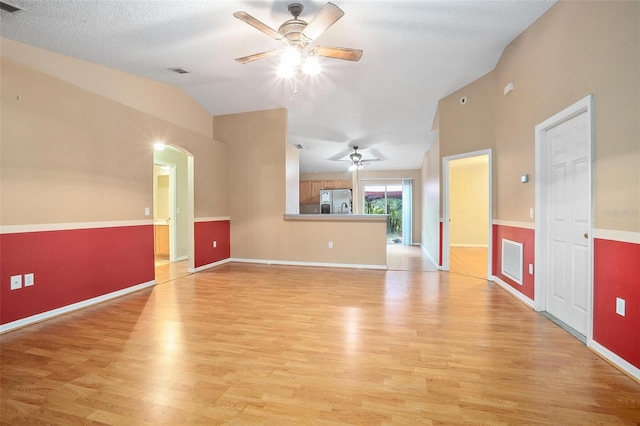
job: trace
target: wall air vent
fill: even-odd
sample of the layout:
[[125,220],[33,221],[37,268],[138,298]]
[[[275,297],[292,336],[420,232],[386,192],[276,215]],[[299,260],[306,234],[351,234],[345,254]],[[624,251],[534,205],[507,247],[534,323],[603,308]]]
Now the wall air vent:
[[189,72],[181,68],[170,68],[167,70],[180,74],[185,74],[189,73]]
[[10,13],[14,13],[24,10],[17,7],[2,1],[0,1],[0,10],[4,12]]
[[294,144],[293,146],[299,150],[303,150],[304,148],[304,146],[300,144]]
[[502,239],[502,258],[501,273],[510,278],[518,284],[522,285],[523,263],[523,244],[505,239]]

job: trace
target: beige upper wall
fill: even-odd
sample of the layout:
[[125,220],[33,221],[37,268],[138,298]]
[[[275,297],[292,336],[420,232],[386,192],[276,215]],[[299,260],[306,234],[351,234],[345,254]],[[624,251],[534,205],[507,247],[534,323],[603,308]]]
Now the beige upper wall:
[[211,115],[182,89],[159,82],[42,49],[5,38],[0,38],[0,49],[2,56],[9,58],[86,90],[161,119],[209,138],[212,138]]
[[1,225],[65,223],[152,219],[144,214],[146,207],[152,208],[153,143],[159,138],[168,144],[183,147],[194,156],[195,189],[194,216],[228,216],[228,198],[227,147],[223,144],[64,81],[2,56],[1,105],[2,125],[0,132],[2,151],[0,176],[2,183],[1,203],[2,207]]
[[489,236],[488,230],[489,218],[489,210],[488,163],[488,157],[484,155],[484,161],[478,161],[477,157],[460,159],[449,162],[449,171],[450,183],[449,188],[450,198],[449,209],[450,207],[449,241],[452,246],[467,246],[471,247],[488,246]]
[[300,198],[299,183],[300,179],[299,166],[299,152],[296,148],[286,143],[286,214],[300,214]]
[[[640,201],[640,47],[640,2],[572,2],[560,1],[507,47],[493,72],[441,100],[439,109],[440,157],[494,147],[494,219],[510,221],[534,222],[529,216],[529,209],[535,205],[535,126],[589,94],[594,95],[594,225],[598,228],[625,231],[640,231],[640,220],[636,214]],[[472,110],[459,105],[460,95],[468,96],[467,106],[473,106],[477,92],[479,108]],[[507,96],[503,96],[503,88],[512,81],[516,89]],[[620,216],[606,214],[613,210],[626,211],[632,214]],[[530,184],[522,184],[519,177],[524,174],[530,174]]]
[[324,172],[304,173],[300,173],[300,180],[343,180],[352,179],[352,172],[346,171],[342,172]]
[[439,140],[437,140],[429,151],[424,156],[421,168],[422,196],[423,201],[422,220],[422,234],[421,243],[433,261],[439,262],[440,218],[440,163]]
[[[386,261],[385,223],[316,222],[312,221],[285,221],[283,217],[287,207],[287,194],[295,172],[285,172],[296,162],[287,143],[287,111],[282,109],[212,117],[215,137],[229,145],[231,235],[231,258],[262,260],[384,265]],[[333,241],[333,249],[328,248],[327,241]]]
[[[440,101],[438,107],[438,123],[440,143],[439,149],[441,158],[453,155],[493,148],[495,141],[495,81],[493,71],[453,93]],[[462,104],[459,99],[466,98],[466,102]]]
[[[576,2],[560,1],[506,48],[495,70],[496,91],[496,149],[500,156],[495,166],[500,179],[497,191],[498,206],[496,214],[498,219],[529,220],[528,209],[534,205],[534,185],[520,185],[519,176],[525,173],[534,174],[534,126],[590,94],[594,95],[594,148],[593,165],[594,187],[594,223],[596,228],[632,231],[640,231],[640,219],[631,215],[622,217],[608,216],[607,211],[616,209],[637,212],[640,205],[640,38],[640,2]],[[503,86],[513,81],[516,89],[507,96],[502,95]],[[510,202],[513,195],[523,191],[523,195]]]

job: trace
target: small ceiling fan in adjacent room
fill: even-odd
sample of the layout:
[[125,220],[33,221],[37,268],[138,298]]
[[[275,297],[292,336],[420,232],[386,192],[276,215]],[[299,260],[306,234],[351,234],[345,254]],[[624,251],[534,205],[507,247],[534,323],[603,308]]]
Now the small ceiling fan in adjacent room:
[[343,16],[344,12],[334,4],[328,3],[309,23],[298,18],[304,9],[300,3],[292,3],[287,7],[293,17],[282,24],[277,31],[243,11],[235,12],[234,16],[273,38],[283,43],[283,48],[254,54],[235,59],[240,63],[245,64],[259,59],[280,57],[280,66],[277,74],[282,77],[289,77],[296,76],[300,70],[304,74],[315,74],[320,71],[318,57],[324,57],[352,61],[359,61],[364,51],[356,49],[315,45],[311,45],[320,35]]
[[369,163],[381,161],[377,158],[373,158],[363,159],[361,154],[358,152],[359,146],[353,146],[354,152],[349,155],[349,160],[335,160],[338,161],[344,161],[350,163],[349,167],[349,171],[354,171],[360,169],[364,166]]

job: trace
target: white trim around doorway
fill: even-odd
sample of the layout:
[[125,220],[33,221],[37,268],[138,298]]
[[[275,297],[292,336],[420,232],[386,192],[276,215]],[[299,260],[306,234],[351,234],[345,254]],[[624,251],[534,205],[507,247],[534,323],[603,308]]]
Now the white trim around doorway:
[[493,210],[493,201],[492,153],[492,149],[485,149],[476,151],[448,156],[442,158],[443,188],[443,193],[442,246],[442,263],[441,270],[448,271],[450,267],[450,232],[449,228],[450,218],[450,214],[449,210],[450,202],[449,195],[450,183],[449,162],[458,159],[487,155],[488,159],[488,187],[489,191],[488,216],[488,253],[487,278],[492,278],[492,271],[491,267],[492,263],[493,244],[492,240]]
[[[581,114],[586,113],[588,118],[588,140],[589,148],[588,173],[590,184],[590,209],[588,223],[588,227],[592,242],[590,246],[590,270],[588,274],[590,283],[588,288],[589,308],[588,323],[585,337],[586,337],[587,346],[591,346],[593,342],[593,251],[593,176],[592,172],[593,164],[593,95],[588,95],[575,103],[535,126],[535,212],[548,212],[547,191],[548,185],[545,172],[547,165],[547,134],[550,129]],[[544,215],[536,213],[535,222],[535,247],[534,262],[536,266],[536,273],[534,277],[534,307],[537,312],[547,311],[547,284],[546,280],[548,259],[545,247],[548,233],[547,221]]]

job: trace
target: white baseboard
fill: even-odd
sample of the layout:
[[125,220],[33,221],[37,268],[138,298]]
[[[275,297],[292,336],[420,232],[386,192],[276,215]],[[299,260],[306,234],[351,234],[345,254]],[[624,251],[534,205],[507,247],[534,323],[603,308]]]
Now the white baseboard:
[[496,276],[489,276],[489,281],[492,281],[509,293],[523,303],[532,309],[536,310],[535,309],[534,301],[528,297],[523,294],[519,292]]
[[301,266],[323,267],[340,268],[361,269],[365,269],[388,270],[387,265],[356,264],[329,263],[319,262],[307,262],[289,261],[273,260],[253,259],[235,258],[231,258],[230,262],[249,263],[272,265]]
[[185,256],[180,256],[175,259],[174,262],[177,262],[189,259],[189,256],[187,255],[183,255]]
[[629,375],[637,381],[640,382],[640,368],[636,367],[616,354],[611,351],[605,347],[598,343],[593,340],[589,340],[586,345],[594,352],[598,355],[605,359],[624,372]]
[[155,285],[157,281],[153,280],[148,282],[140,284],[110,293],[58,308],[45,312],[21,319],[1,325],[0,326],[0,334],[19,328],[39,322],[64,314],[81,309],[138,291]]
[[228,258],[220,261],[215,262],[197,267],[198,268],[188,268],[187,271],[191,273],[199,272],[208,269],[228,263],[232,260]]

